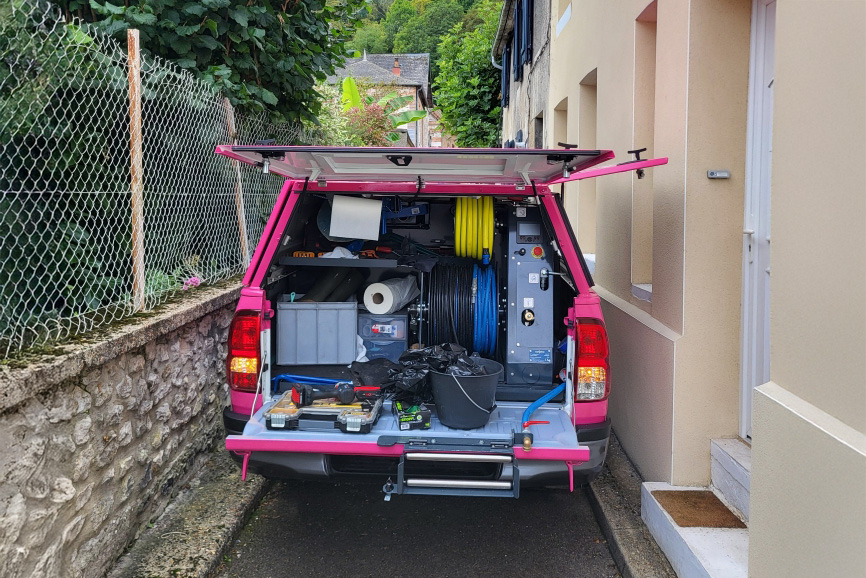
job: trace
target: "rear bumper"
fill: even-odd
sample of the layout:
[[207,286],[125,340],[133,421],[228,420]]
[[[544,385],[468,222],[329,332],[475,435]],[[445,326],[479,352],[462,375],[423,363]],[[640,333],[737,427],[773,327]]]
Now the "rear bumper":
[[[274,479],[368,479],[379,482],[385,477],[395,475],[400,457],[405,449],[400,445],[385,447],[370,443],[321,443],[314,445],[290,445],[285,442],[275,443],[271,440],[250,440],[233,437],[226,440],[226,447],[238,462],[248,453],[247,470]],[[540,447],[525,453],[521,448],[514,448],[514,454],[519,462],[520,486],[568,485],[568,461],[572,463],[573,479],[576,484],[585,484],[596,478],[602,470],[606,456],[611,427],[610,418],[599,424],[578,425],[576,429],[580,450],[567,455],[558,452],[554,454]],[[233,412],[227,408],[222,415],[228,436],[240,436],[247,422],[247,416]],[[512,476],[511,468],[506,466],[491,475],[496,480],[510,480]],[[352,467],[346,467],[345,456],[353,456]]]
[[223,411],[223,422],[226,435],[241,435],[246,425],[250,418],[249,414],[243,414],[232,411],[230,407],[226,407]]

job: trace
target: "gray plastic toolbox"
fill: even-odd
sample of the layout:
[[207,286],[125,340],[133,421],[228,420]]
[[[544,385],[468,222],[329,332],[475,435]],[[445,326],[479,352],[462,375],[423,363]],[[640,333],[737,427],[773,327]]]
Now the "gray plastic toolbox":
[[398,363],[400,355],[408,348],[408,315],[404,312],[382,315],[367,313],[358,313],[358,334],[362,337],[368,359],[385,358]]
[[277,305],[276,333],[276,364],[281,365],[303,365],[348,364],[356,359],[357,302],[289,302],[287,296],[283,296]]

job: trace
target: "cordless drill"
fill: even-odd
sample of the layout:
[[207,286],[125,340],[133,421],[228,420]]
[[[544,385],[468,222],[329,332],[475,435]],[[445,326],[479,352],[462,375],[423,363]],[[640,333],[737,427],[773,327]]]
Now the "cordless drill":
[[292,383],[292,401],[299,407],[310,405],[316,400],[325,399],[337,399],[339,403],[345,405],[353,403],[355,399],[354,385],[350,382],[340,382],[332,387],[323,385],[319,386],[304,384]]

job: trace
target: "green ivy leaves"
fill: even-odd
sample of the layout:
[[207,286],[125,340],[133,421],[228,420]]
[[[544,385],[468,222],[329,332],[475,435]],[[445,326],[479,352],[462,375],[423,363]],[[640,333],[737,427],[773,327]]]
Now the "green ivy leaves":
[[490,63],[490,52],[498,21],[501,3],[494,0],[483,0],[475,6],[480,22],[476,28],[465,31],[463,23],[457,24],[439,43],[440,58],[438,63],[440,72],[436,79],[437,103],[442,112],[441,124],[443,131],[454,136],[458,147],[493,147],[498,145],[500,132],[499,73]]
[[233,104],[245,110],[266,110],[277,120],[314,120],[320,106],[314,83],[331,75],[346,55],[345,42],[354,35],[356,19],[365,11],[366,0],[258,0],[254,3],[243,0],[161,0],[157,2],[144,0],[53,0],[57,5],[85,20],[96,22],[103,30],[123,41],[127,27],[141,30],[142,50],[171,60],[226,93]]

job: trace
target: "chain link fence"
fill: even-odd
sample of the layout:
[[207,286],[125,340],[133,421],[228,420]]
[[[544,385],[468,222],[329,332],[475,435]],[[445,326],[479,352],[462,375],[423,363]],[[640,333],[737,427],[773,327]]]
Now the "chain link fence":
[[262,116],[236,116],[225,98],[170,62],[142,54],[140,62],[140,117],[133,105],[128,47],[82,22],[64,20],[60,10],[46,2],[34,0],[0,0],[0,300],[0,360],[27,347],[56,341],[162,304],[175,293],[242,273],[283,183],[277,178],[213,155],[215,145],[275,138],[279,143],[310,142],[313,137],[295,125],[273,125]]

